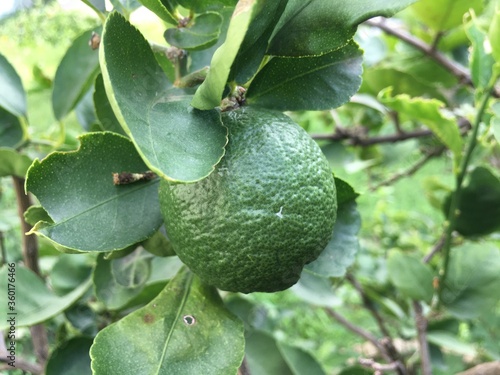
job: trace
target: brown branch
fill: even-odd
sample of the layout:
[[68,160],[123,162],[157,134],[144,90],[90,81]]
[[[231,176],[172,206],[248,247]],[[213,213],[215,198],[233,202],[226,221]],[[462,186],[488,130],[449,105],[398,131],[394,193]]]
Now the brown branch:
[[[436,48],[428,44],[408,33],[404,31],[391,27],[389,23],[386,19],[380,18],[379,20],[371,19],[365,22],[366,25],[379,28],[388,34],[394,36],[400,40],[414,47],[419,50],[449,71],[452,74],[462,83],[474,88],[474,86],[470,72],[468,69],[448,58],[443,54],[436,50]],[[500,97],[500,91],[498,88],[494,90],[494,97]]]
[[445,148],[441,147],[427,153],[413,165],[407,169],[392,176],[388,179],[377,184],[368,190],[372,192],[375,191],[381,187],[391,185],[403,178],[411,176],[420,170],[429,161],[433,158],[440,155],[444,152]]
[[[25,266],[41,277],[38,255],[38,245],[36,237],[33,235],[28,236],[25,234],[32,229],[32,226],[24,220],[24,213],[31,205],[31,201],[29,196],[24,193],[24,179],[13,175],[13,183],[17,199],[18,215],[21,221],[23,257]],[[48,342],[47,333],[43,324],[39,324],[30,327],[31,336],[38,362],[43,368],[48,357]]]
[[359,364],[375,371],[375,374],[382,374],[383,372],[390,371],[397,371],[398,367],[398,363],[395,362],[387,364],[382,364],[375,362],[373,359],[361,358],[358,361]]
[[356,326],[334,310],[330,308],[326,308],[325,310],[327,313],[329,315],[346,328],[355,334],[363,338],[371,343],[376,347],[383,358],[388,362],[397,364],[396,370],[399,375],[407,375],[408,372],[404,365],[400,362],[398,358],[388,351],[386,345],[386,341],[383,343],[379,341],[376,337],[369,332],[361,328]]
[[[0,370],[5,370],[7,371],[15,369],[19,369],[25,372],[33,373],[31,374],[36,375],[43,374],[43,367],[38,364],[34,364],[22,358],[16,356],[15,363],[15,367],[8,365],[0,367]],[[1,354],[0,357],[0,363],[7,363],[11,362],[7,355]]]
[[427,341],[427,319],[423,315],[422,308],[421,304],[417,301],[413,301],[413,305],[415,314],[415,323],[417,330],[418,336],[418,340],[420,351],[421,365],[422,375],[432,375],[432,369],[429,349]]
[[429,263],[434,256],[442,249],[445,243],[445,235],[443,234],[438,241],[433,247],[429,253],[423,258],[423,262],[425,263]]

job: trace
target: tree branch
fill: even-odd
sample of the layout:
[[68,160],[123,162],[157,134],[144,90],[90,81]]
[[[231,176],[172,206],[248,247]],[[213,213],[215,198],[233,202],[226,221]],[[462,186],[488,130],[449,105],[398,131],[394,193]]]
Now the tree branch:
[[427,337],[426,333],[427,329],[427,320],[423,315],[421,303],[417,301],[413,301],[413,305],[415,314],[415,324],[417,329],[419,346],[420,350],[421,365],[422,375],[432,375],[432,369],[429,349],[427,341]]
[[[452,74],[462,83],[474,88],[474,85],[469,70],[461,65],[448,58],[443,54],[436,50],[436,48],[428,44],[408,33],[404,31],[391,27],[388,21],[382,17],[377,19],[372,19],[365,21],[365,24],[370,26],[379,28],[388,34],[394,36],[404,42],[414,47],[419,50],[449,71]],[[497,87],[493,93],[495,97],[500,97],[500,91]]]
[[[40,277],[42,277],[39,266],[38,251],[38,245],[36,237],[33,235],[27,236],[25,233],[29,232],[33,227],[24,220],[24,213],[31,205],[31,201],[29,196],[24,193],[24,179],[13,175],[13,183],[17,199],[18,215],[21,221],[23,258],[26,267],[33,271]],[[30,327],[31,336],[38,362],[43,368],[48,357],[48,342],[47,333],[43,324],[40,324]]]

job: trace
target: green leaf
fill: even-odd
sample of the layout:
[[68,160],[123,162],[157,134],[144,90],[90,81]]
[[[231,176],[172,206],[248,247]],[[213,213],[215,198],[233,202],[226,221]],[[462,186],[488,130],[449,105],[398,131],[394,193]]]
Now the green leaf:
[[447,277],[444,281],[442,296],[442,303],[451,314],[461,319],[469,319],[477,317],[481,315],[497,304],[500,297],[500,249],[496,246],[490,243],[467,243],[451,250],[450,258]]
[[189,107],[189,100],[169,97],[168,90],[171,86],[161,68],[157,63],[153,53],[144,37],[117,12],[108,16],[102,41],[101,62],[106,93],[116,116],[126,132],[131,138],[143,159],[152,171],[165,178],[175,181],[190,182],[199,180],[210,174],[223,155],[227,137],[227,130],[222,124],[219,113],[215,110],[201,111]]
[[57,295],[63,295],[68,293],[77,288],[81,284],[90,278],[94,259],[81,254],[76,255],[74,254],[60,254],[50,273],[50,284],[52,288]]
[[255,75],[261,64],[268,47],[268,41],[286,5],[287,0],[279,0],[275,1],[264,1],[257,14],[253,16],[237,55],[231,67],[230,81],[234,80],[241,85],[249,81]]
[[204,285],[188,271],[184,269],[175,277],[155,299],[145,306],[99,332],[90,351],[94,373],[144,374],[212,374],[216,375],[235,374],[243,358],[244,346],[242,322],[225,309],[215,288]]
[[492,106],[492,108],[494,115],[491,119],[491,124],[493,131],[493,133],[498,143],[500,144],[500,102],[496,101]]
[[84,95],[78,103],[75,108],[75,114],[78,121],[86,131],[90,131],[93,125],[97,123],[97,120],[94,107],[93,98],[94,87],[91,87]]
[[17,152],[13,149],[0,147],[0,177],[10,176],[11,175],[20,177],[24,179],[26,172],[31,164],[32,160],[27,155]]
[[[73,327],[78,330],[81,334],[86,336],[93,337],[98,333],[99,327],[100,322],[98,314],[83,301],[80,301],[75,304],[65,311],[64,315],[71,325]],[[87,356],[90,348],[90,344],[87,350]],[[90,356],[89,359],[89,370],[90,368]]]
[[463,142],[457,124],[456,119],[440,110],[446,105],[438,100],[434,99],[416,98],[412,98],[408,95],[404,94],[392,96],[392,88],[387,88],[379,93],[378,97],[381,102],[390,108],[413,119],[421,122],[427,126],[439,139],[444,144],[454,153],[457,160],[461,157]]
[[296,58],[283,58],[275,57],[256,75],[247,91],[247,103],[283,111],[308,110],[323,110],[335,108],[347,102],[351,96],[355,94],[361,85],[362,61],[362,52],[353,40],[337,51],[320,56]]
[[92,49],[89,45],[89,41],[94,31],[100,34],[101,28],[99,27],[85,32],[75,39],[67,51],[57,69],[53,84],[52,103],[54,115],[57,120],[62,120],[67,114],[73,110],[78,103],[84,96],[90,88],[96,77],[99,71],[99,58],[98,51]]
[[436,345],[454,353],[472,357],[474,357],[477,355],[477,351],[474,345],[466,343],[459,341],[457,337],[447,332],[433,331],[427,333],[427,338],[428,342]]
[[111,271],[114,279],[118,284],[130,289],[131,288],[137,288],[143,286],[149,278],[151,270],[151,255],[141,248],[139,248],[126,256],[114,260],[111,264]]
[[157,256],[162,257],[174,256],[175,252],[172,245],[170,241],[167,237],[165,232],[165,228],[166,227],[162,226],[159,231],[158,231],[151,237],[142,243],[142,245],[145,249],[147,251]]
[[483,7],[483,0],[442,0],[438,2],[431,0],[420,0],[412,6],[413,13],[423,22],[428,26],[436,31],[446,31],[462,24],[464,14],[472,8],[476,14],[481,14]]
[[[17,265],[15,273],[15,283],[16,299],[15,303],[16,323],[17,327],[28,326],[43,322],[59,314],[65,310],[83,295],[89,288],[91,284],[89,279],[82,283],[75,289],[71,292],[61,297],[57,296],[46,286],[41,278],[28,269]],[[7,330],[10,324],[7,320],[10,315],[6,315],[12,310],[7,311],[8,307],[7,303],[0,304],[0,315],[2,319],[0,323],[0,330]],[[0,269],[0,286],[4,292],[8,290],[7,284],[8,278],[8,268],[5,266]]]
[[312,355],[300,348],[286,344],[283,342],[278,342],[278,348],[283,357],[291,369],[293,374],[298,375],[326,375],[325,371],[324,371],[320,365]]
[[25,127],[22,122],[21,118],[17,117],[6,110],[0,107],[0,147],[6,147],[15,148],[21,144],[26,137]]
[[484,89],[489,86],[493,73],[493,65],[495,64],[495,60],[491,52],[491,47],[487,47],[488,38],[487,33],[483,31],[479,25],[477,20],[475,18],[465,26],[466,33],[472,45],[469,61],[471,76],[474,86],[480,89]]
[[96,114],[99,121],[105,131],[111,131],[119,134],[126,135],[114,113],[105,91],[103,79],[101,74],[99,74],[96,79],[95,84],[95,89],[93,97],[93,100]]
[[[470,173],[468,185],[463,187],[458,198],[458,216],[455,222],[455,230],[465,236],[473,236],[486,235],[494,232],[500,229],[500,179],[493,174],[491,170],[485,167],[477,167]],[[449,214],[448,213],[451,200],[451,196],[448,196],[443,206],[445,215]]]
[[82,251],[110,251],[122,249],[150,237],[160,226],[162,222],[158,199],[158,179],[117,186],[113,184],[113,173],[129,172],[142,173],[148,169],[141,159],[128,139],[115,133],[104,132],[100,133],[89,133],[80,137],[81,145],[77,151],[69,152],[54,152],[41,161],[35,160],[28,171],[26,189],[36,195],[41,204],[53,220],[53,224],[40,222],[34,227],[33,232],[67,248]]
[[164,21],[170,24],[178,24],[178,19],[174,15],[175,10],[169,0],[165,1],[157,0],[139,0],[142,5],[143,5],[154,13],[160,18]]
[[337,203],[339,207],[345,203],[355,200],[360,194],[355,191],[354,188],[345,181],[337,177],[334,177],[335,181],[337,197]]
[[26,95],[21,80],[19,76],[13,67],[4,56],[0,54],[0,107],[6,111],[17,117],[26,117],[27,106],[26,101]]
[[269,45],[268,54],[279,56],[315,56],[325,54],[341,48],[351,40],[355,33],[358,24],[370,18],[377,16],[384,16],[389,17],[416,1],[414,0],[386,0],[382,1],[364,0],[353,1],[347,0],[289,0],[281,18],[276,26]]
[[320,276],[329,277],[340,277],[344,275],[347,269],[354,261],[355,254],[357,253],[359,246],[357,235],[361,225],[360,215],[357,210],[355,202],[350,202],[338,207],[337,220],[334,227],[332,238],[326,247],[317,259],[305,266],[304,272],[309,271]]
[[118,283],[112,273],[112,264],[116,260],[107,260],[104,258],[104,254],[99,254],[93,274],[93,281],[95,292],[97,299],[104,303],[107,309],[112,310],[117,310],[123,307],[135,297],[140,294],[144,286],[144,284],[134,288],[128,288]]
[[497,63],[500,63],[500,5],[498,5],[496,9],[491,23],[489,29],[488,35],[492,50],[492,53]]
[[50,217],[43,207],[38,205],[31,205],[24,213],[24,218],[26,222],[33,226],[40,221],[43,221],[49,223],[53,223],[52,219]]
[[103,0],[80,0],[99,14],[102,14],[106,12],[105,1]]
[[185,8],[197,13],[201,13],[206,11],[210,9],[217,9],[224,6],[229,7],[234,7],[238,0],[209,0],[211,1],[203,0],[175,0],[179,5]]
[[208,12],[196,16],[187,27],[170,28],[166,30],[164,35],[166,40],[169,44],[185,50],[201,50],[210,47],[216,43],[220,34],[222,24],[223,20],[220,14],[213,12]]
[[93,341],[91,338],[85,337],[75,337],[60,344],[51,354],[46,365],[45,374],[48,375],[58,375],[62,374],[69,375],[92,375],[89,351]]
[[388,274],[391,281],[401,294],[406,297],[416,300],[421,300],[430,303],[432,299],[434,291],[433,286],[433,273],[429,266],[425,264],[420,260],[414,257],[398,251],[391,251],[387,262]]
[[295,285],[291,287],[291,291],[301,299],[313,305],[327,307],[332,307],[341,305],[342,301],[333,291],[331,282],[328,278],[322,277],[306,269],[302,273],[300,279]]
[[206,79],[197,90],[195,95],[191,103],[193,107],[203,110],[208,110],[219,106],[230,72],[231,66],[237,54],[249,26],[252,15],[258,7],[259,0],[240,1],[235,9],[230,23],[225,42],[220,46],[214,54],[211,62],[209,74]]
[[252,375],[266,375],[271,374],[290,375],[294,375],[294,374],[280,352],[276,342],[273,337],[266,333],[254,330],[247,333],[245,349],[245,356],[249,370]]

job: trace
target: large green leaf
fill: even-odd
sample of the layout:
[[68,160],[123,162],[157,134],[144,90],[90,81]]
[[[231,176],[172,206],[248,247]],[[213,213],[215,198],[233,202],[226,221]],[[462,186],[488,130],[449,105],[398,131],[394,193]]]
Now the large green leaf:
[[444,283],[442,295],[442,302],[449,312],[460,319],[470,319],[481,315],[497,304],[500,297],[500,249],[496,246],[490,243],[467,243],[451,250],[450,258],[447,277]]
[[0,177],[3,177],[12,175],[24,178],[26,172],[31,164],[32,160],[26,155],[15,151],[14,149],[8,148],[4,148],[0,147]]
[[[16,325],[19,327],[24,326],[30,326],[47,320],[59,314],[65,310],[77,300],[89,289],[91,282],[89,279],[82,283],[75,289],[69,293],[61,297],[57,296],[46,286],[41,278],[28,269],[17,265],[15,272],[15,305],[7,305],[7,300],[0,305],[0,315],[2,319],[0,323],[0,330],[4,330],[9,327],[9,323],[7,319],[12,316],[8,314],[15,312]],[[0,269],[0,286],[4,291],[8,291],[8,267],[5,266]]]
[[413,120],[419,121],[426,125],[439,139],[444,144],[454,153],[457,160],[461,157],[463,142],[458,128],[456,119],[440,110],[446,105],[437,99],[412,98],[408,95],[404,94],[392,96],[392,89],[388,88],[380,92],[379,99],[385,105],[401,114],[405,115]]
[[352,201],[339,206],[337,214],[337,220],[334,227],[332,238],[326,247],[317,259],[306,266],[304,272],[309,271],[320,276],[327,277],[340,277],[344,275],[347,269],[354,261],[355,254],[357,253],[359,246],[357,235],[361,225],[361,220],[354,201]]
[[261,0],[249,0],[239,2],[235,9],[230,23],[225,42],[220,46],[214,54],[211,62],[209,74],[206,79],[198,89],[191,103],[194,107],[203,110],[207,110],[212,109],[220,105],[223,93],[230,73],[230,69],[246,33],[253,15],[257,10],[260,5]]
[[111,131],[119,134],[126,135],[114,113],[105,91],[103,79],[101,73],[96,77],[95,84],[95,89],[93,97],[95,111],[98,119],[100,123],[105,131]]
[[35,160],[28,172],[26,188],[35,195],[53,220],[53,224],[39,222],[32,231],[37,234],[47,238],[56,243],[71,249],[82,251],[109,251],[121,249],[145,239],[154,234],[162,222],[157,193],[158,179],[117,186],[113,184],[113,173],[130,172],[137,173],[146,172],[147,168],[128,139],[115,133],[104,132],[83,134],[80,139],[81,143],[79,150],[72,152],[54,152],[41,161]]
[[210,174],[223,155],[227,137],[227,130],[222,124],[219,113],[215,110],[201,111],[191,108],[188,100],[172,96],[176,92],[171,90],[171,84],[156,61],[148,43],[140,33],[118,13],[114,13],[109,16],[105,26],[100,57],[106,93],[116,116],[150,169],[163,177],[171,180],[189,182],[201,179]]
[[420,0],[412,6],[412,10],[415,15],[428,26],[437,31],[446,31],[462,24],[464,15],[469,9],[473,9],[478,14],[483,10],[483,0],[443,0],[439,1],[431,0]]
[[269,45],[268,54],[280,56],[308,56],[325,54],[341,48],[349,42],[354,35],[358,24],[374,16],[391,16],[417,0],[359,0],[355,1],[345,0],[289,0],[282,16],[276,26]]
[[56,119],[61,120],[72,110],[84,96],[90,88],[99,70],[99,58],[98,51],[93,49],[88,45],[93,32],[101,33],[100,27],[85,32],[75,39],[67,51],[57,69],[53,84],[52,102],[53,110]]
[[167,29],[164,34],[165,38],[169,44],[185,50],[198,50],[205,49],[216,43],[220,34],[222,24],[223,20],[221,15],[215,12],[208,12],[196,16],[189,24],[188,26],[179,28],[179,27]]
[[243,358],[244,350],[243,323],[225,309],[215,288],[204,285],[188,271],[184,269],[175,277],[155,299],[145,306],[99,332],[91,349],[92,369],[96,374],[118,373],[123,375],[132,374],[166,374],[177,375],[194,374],[235,375]]
[[351,96],[355,94],[360,87],[362,70],[362,52],[354,41],[350,41],[347,45],[337,51],[320,56],[296,58],[284,58],[274,57],[254,78],[247,92],[247,103],[283,111],[288,110],[323,110],[335,108],[347,102]]
[[428,265],[424,264],[421,260],[398,251],[392,251],[389,255],[387,263],[388,272],[390,280],[403,296],[416,300],[421,300],[430,303],[432,299],[434,291],[433,286],[433,275],[432,271]]
[[[455,222],[455,229],[464,236],[472,236],[487,235],[500,229],[500,179],[493,174],[491,170],[485,167],[477,167],[470,173],[468,184],[461,189],[458,199],[458,210],[459,214]],[[452,197],[448,196],[443,207],[445,215],[448,214],[451,198]]]
[[90,366],[91,363],[89,354],[89,350],[92,344],[93,340],[87,337],[75,337],[62,343],[53,351],[46,365],[45,375],[91,375],[92,373]]
[[13,67],[4,56],[0,54],[0,107],[17,117],[26,117],[26,95],[21,80],[19,76]]

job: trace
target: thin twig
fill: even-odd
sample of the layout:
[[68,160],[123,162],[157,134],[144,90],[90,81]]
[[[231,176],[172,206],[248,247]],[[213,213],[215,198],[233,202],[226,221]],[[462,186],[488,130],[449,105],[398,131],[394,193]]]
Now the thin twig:
[[403,178],[409,177],[417,172],[424,166],[433,158],[440,155],[444,152],[445,148],[441,147],[427,153],[413,165],[407,169],[401,172],[397,173],[386,180],[379,183],[369,189],[372,192],[377,190],[381,187],[391,185]]
[[[32,228],[32,226],[24,220],[24,213],[31,205],[31,201],[29,196],[24,193],[24,179],[13,175],[13,183],[17,199],[18,215],[21,221],[23,256],[25,266],[42,278],[39,266],[38,251],[38,244],[35,236],[33,235],[27,236],[25,233],[29,232]],[[39,324],[30,327],[31,336],[38,362],[43,368],[48,357],[49,348],[47,334],[46,330],[43,324]]]
[[429,349],[427,341],[427,320],[423,315],[421,303],[417,301],[413,301],[413,305],[415,314],[415,324],[417,329],[418,339],[420,351],[421,365],[422,375],[432,375],[432,369]]
[[5,370],[9,371],[10,370],[19,369],[25,372],[28,372],[34,375],[38,375],[43,373],[43,368],[41,365],[32,363],[20,357],[16,356],[15,362],[15,366],[14,368],[7,363],[12,362],[7,355],[1,354],[0,357],[0,362],[7,364],[7,365],[0,368],[0,370]]
[[424,256],[423,261],[425,263],[429,263],[434,256],[439,252],[440,252],[443,247],[445,243],[445,238],[446,238],[445,234],[443,234],[436,243],[428,254]]
[[374,370],[378,372],[378,373],[382,373],[388,371],[397,371],[399,365],[395,362],[387,364],[382,364],[375,362],[373,359],[361,358],[358,361],[359,364],[363,366]]
[[[392,27],[386,19],[380,18],[379,20],[371,19],[365,22],[366,25],[379,28],[388,34],[392,35],[404,42],[416,48],[445,68],[461,82],[471,87],[474,87],[470,72],[468,69],[448,58],[430,45],[404,31]],[[493,93],[494,97],[500,97],[500,90],[496,87]]]
[[369,311],[374,318],[382,334],[386,337],[391,338],[391,336],[387,328],[383,319],[379,313],[370,297],[366,294],[362,286],[356,278],[351,274],[347,274],[346,278],[353,286],[358,292],[366,309]]

